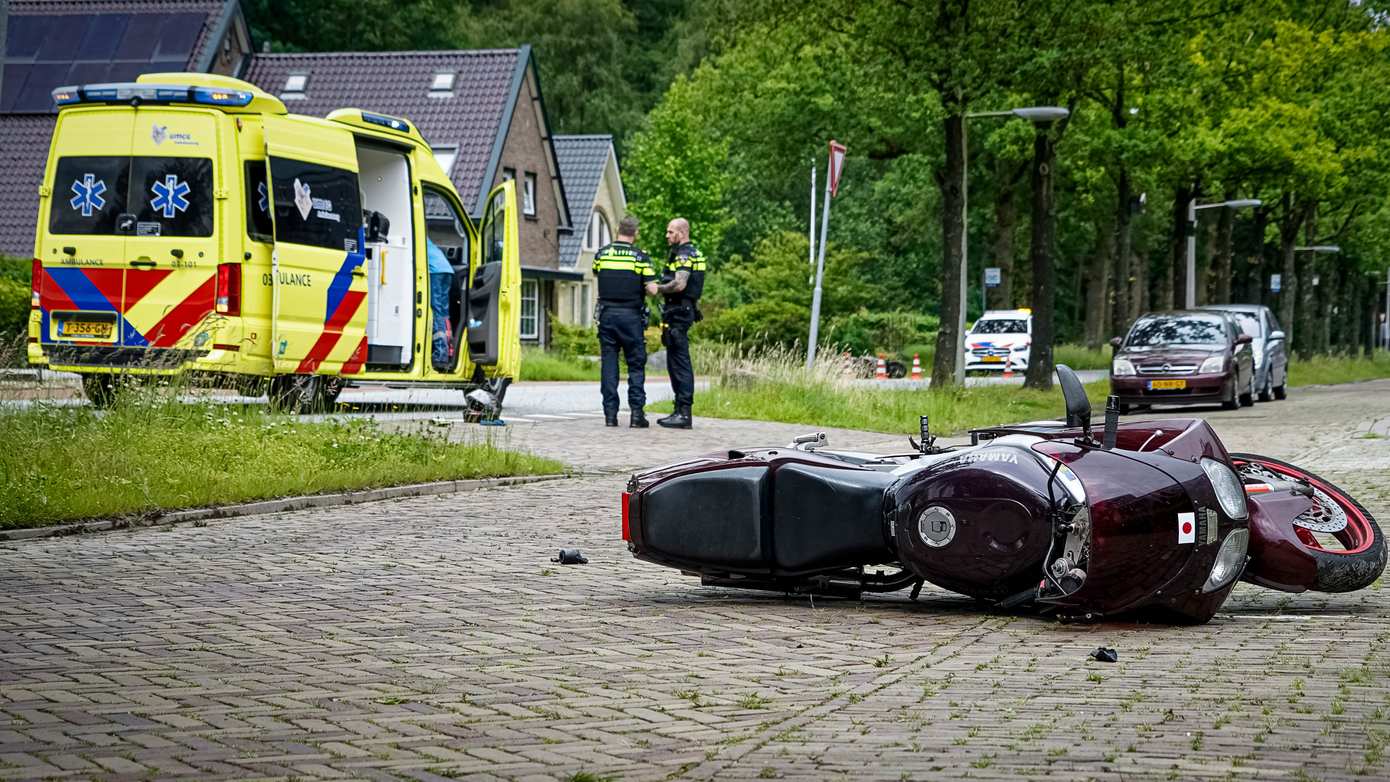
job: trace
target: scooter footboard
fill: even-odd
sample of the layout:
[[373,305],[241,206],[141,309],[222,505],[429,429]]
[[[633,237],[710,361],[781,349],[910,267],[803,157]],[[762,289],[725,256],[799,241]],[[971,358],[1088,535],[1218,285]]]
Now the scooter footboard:
[[885,495],[894,478],[879,471],[790,462],[739,463],[675,475],[646,487],[631,498],[630,540],[636,557],[697,572],[789,576],[825,572],[896,559],[884,519]]

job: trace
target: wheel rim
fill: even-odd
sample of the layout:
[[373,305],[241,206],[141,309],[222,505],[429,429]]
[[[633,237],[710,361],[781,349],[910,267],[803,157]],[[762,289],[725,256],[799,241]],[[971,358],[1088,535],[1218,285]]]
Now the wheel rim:
[[[1334,555],[1357,555],[1368,549],[1375,540],[1369,520],[1353,503],[1338,501],[1339,492],[1324,482],[1292,467],[1266,463],[1246,462],[1237,466],[1240,474],[1260,481],[1293,479],[1308,484],[1313,490],[1310,507],[1293,519],[1294,531],[1300,542],[1308,548]],[[1317,538],[1318,533],[1332,536],[1344,548],[1330,548]]]

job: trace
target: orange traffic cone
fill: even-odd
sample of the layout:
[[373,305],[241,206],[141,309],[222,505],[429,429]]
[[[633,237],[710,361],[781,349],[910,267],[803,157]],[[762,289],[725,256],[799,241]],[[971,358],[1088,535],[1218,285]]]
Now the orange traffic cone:
[[886,380],[887,378],[886,362],[884,357],[881,353],[878,357],[876,366],[875,375],[875,380]]
[[915,353],[914,354],[911,372],[911,380],[916,381],[922,380],[922,370],[920,362],[919,354]]
[[1006,365],[1004,369],[1003,378],[1006,379],[1012,379],[1013,375],[1012,364],[1012,358],[1010,355],[1006,360]]

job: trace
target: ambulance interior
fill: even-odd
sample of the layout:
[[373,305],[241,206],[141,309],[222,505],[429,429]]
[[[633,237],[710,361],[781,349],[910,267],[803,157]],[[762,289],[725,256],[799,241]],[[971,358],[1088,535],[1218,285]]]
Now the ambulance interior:
[[367,307],[368,369],[402,371],[413,364],[415,285],[416,281],[409,167],[406,155],[392,149],[359,142],[357,148],[363,220],[366,237],[365,248],[368,284]]
[[459,354],[462,348],[462,336],[466,327],[469,280],[469,257],[467,232],[445,197],[427,188],[423,195],[427,237],[441,248],[454,271],[448,298],[451,354],[449,370],[457,367]]

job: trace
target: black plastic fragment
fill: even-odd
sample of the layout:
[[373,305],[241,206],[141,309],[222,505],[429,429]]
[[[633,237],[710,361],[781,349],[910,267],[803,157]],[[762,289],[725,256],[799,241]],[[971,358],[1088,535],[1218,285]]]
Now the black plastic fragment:
[[579,549],[560,549],[557,557],[551,559],[552,562],[556,562],[562,564],[587,564],[589,560],[585,557]]
[[1101,662],[1112,663],[1117,662],[1118,655],[1115,649],[1104,647],[1098,647],[1088,655],[1090,658]]

